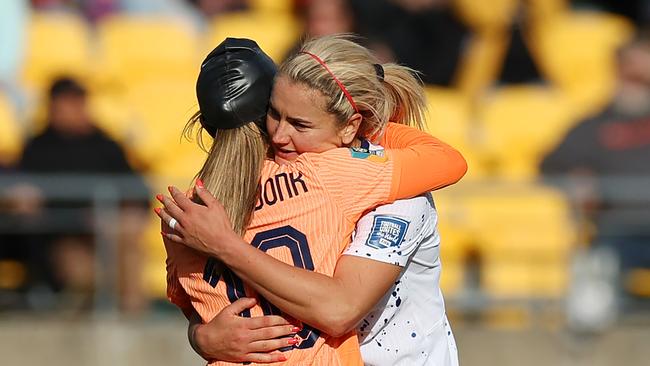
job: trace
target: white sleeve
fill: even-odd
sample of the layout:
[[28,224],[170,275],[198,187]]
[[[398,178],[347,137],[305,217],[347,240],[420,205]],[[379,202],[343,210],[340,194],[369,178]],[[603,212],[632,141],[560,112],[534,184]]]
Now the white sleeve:
[[435,228],[435,223],[431,221],[429,210],[433,210],[431,201],[424,196],[420,196],[412,199],[399,200],[391,204],[380,206],[365,215],[358,221],[352,242],[343,254],[356,256],[404,267],[413,253],[417,250],[423,238],[430,234]]

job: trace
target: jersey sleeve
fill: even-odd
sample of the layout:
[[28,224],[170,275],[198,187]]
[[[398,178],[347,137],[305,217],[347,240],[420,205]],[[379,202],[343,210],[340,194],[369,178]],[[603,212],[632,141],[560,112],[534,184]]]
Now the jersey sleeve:
[[380,204],[389,203],[399,199],[414,197],[429,191],[441,188],[456,182],[466,173],[467,165],[461,154],[450,146],[426,133],[405,125],[391,124],[384,137],[395,147],[389,150],[378,152],[361,151],[353,148],[348,149],[340,148],[317,154],[304,154],[313,164],[314,172],[340,206],[348,219],[355,223],[362,213]]
[[399,200],[391,204],[380,206],[365,215],[358,221],[352,242],[343,254],[365,258],[403,267],[407,265],[409,259],[418,248],[423,238],[432,233],[436,223],[431,222],[432,217],[429,211],[433,209],[429,201],[424,195],[415,198],[406,200]]
[[180,308],[184,314],[188,314],[193,309],[189,295],[186,292],[181,285],[177,273],[175,262],[175,256],[176,254],[173,249],[177,244],[165,241],[165,247],[167,252],[166,265],[166,294],[169,301]]
[[458,182],[467,173],[467,164],[460,152],[442,141],[426,133],[405,125],[389,123],[381,142],[386,149],[388,157],[393,160],[395,165],[390,200],[412,197],[427,191],[437,190]]

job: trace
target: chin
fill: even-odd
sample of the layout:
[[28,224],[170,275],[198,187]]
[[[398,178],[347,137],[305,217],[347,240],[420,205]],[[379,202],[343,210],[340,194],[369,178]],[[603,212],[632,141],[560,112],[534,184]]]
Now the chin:
[[294,152],[290,153],[288,153],[278,152],[274,154],[274,161],[279,164],[288,164],[296,160],[299,156],[299,154]]
[[[277,164],[282,165],[286,165],[291,163],[296,160],[294,159],[296,158],[292,159],[285,157],[281,157],[276,155],[275,157],[274,155],[274,160]],[[297,156],[296,157],[297,159]]]

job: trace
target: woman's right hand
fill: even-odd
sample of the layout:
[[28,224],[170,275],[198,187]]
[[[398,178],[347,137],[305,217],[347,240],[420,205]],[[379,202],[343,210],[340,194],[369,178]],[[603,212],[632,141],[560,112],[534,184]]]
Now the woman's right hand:
[[190,344],[199,355],[208,361],[216,360],[232,362],[246,362],[269,363],[286,361],[286,357],[279,349],[295,345],[298,341],[293,335],[301,330],[282,317],[273,315],[247,318],[239,316],[241,312],[254,306],[257,301],[253,298],[241,298],[225,308],[207,324],[191,323],[189,331]]

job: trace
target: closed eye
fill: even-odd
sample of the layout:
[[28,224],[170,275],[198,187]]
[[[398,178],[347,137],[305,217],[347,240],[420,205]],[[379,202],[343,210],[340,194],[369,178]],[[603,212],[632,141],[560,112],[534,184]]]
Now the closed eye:
[[267,113],[269,117],[275,120],[279,120],[280,119],[280,115],[278,111],[274,108],[271,106],[269,106]]

